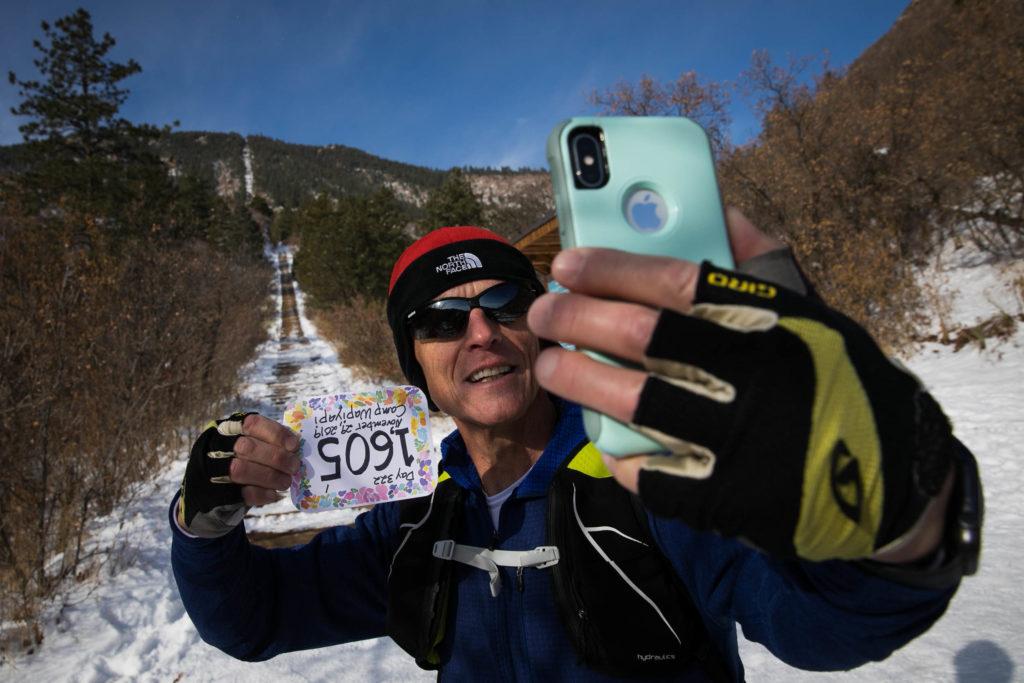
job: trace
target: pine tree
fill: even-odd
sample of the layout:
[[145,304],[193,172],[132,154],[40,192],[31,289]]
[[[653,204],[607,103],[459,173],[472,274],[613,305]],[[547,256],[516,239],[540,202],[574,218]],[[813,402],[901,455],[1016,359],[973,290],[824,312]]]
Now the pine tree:
[[96,42],[89,12],[79,8],[75,13],[56,21],[54,29],[45,21],[40,24],[51,45],[45,46],[37,39],[32,45],[44,55],[33,62],[47,81],[19,81],[13,72],[9,72],[9,83],[20,86],[23,102],[10,110],[16,115],[33,117],[31,121],[19,127],[26,141],[42,140],[59,143],[82,158],[91,158],[103,153],[119,140],[117,133],[127,131],[133,126],[116,115],[129,92],[118,86],[118,82],[141,71],[141,67],[133,59],[122,65],[104,59],[116,41],[108,34],[104,34],[102,41]]
[[[100,40],[95,39],[90,13],[81,8],[51,25],[44,21],[41,25],[46,41],[34,40],[33,45],[42,55],[34,61],[42,80],[19,80],[14,71],[7,74],[10,84],[18,86],[23,101],[10,112],[31,119],[19,128],[36,161],[25,179],[41,204],[49,204],[63,197],[70,197],[77,205],[105,214],[124,214],[124,210],[137,211],[131,217],[143,223],[150,217],[138,214],[140,207],[151,206],[155,194],[166,193],[166,173],[158,157],[149,151],[147,143],[159,137],[162,131],[152,126],[134,124],[119,116],[119,110],[129,93],[120,83],[142,69],[133,59],[121,64],[107,58],[116,41],[106,32]],[[142,188],[149,188],[148,196],[143,199]]]
[[401,208],[393,192],[386,187],[371,195],[350,200],[345,208],[345,228],[339,236],[339,245],[344,256],[345,268],[345,280],[351,284],[351,293],[382,299],[386,296],[390,277],[391,267],[408,244],[408,240],[403,229],[405,221]]
[[441,186],[430,194],[424,208],[426,215],[423,227],[427,231],[446,226],[480,225],[483,221],[483,205],[474,193],[468,180],[459,168],[455,168],[446,177]]
[[299,218],[298,211],[292,208],[284,207],[274,215],[270,229],[270,238],[272,243],[286,242],[294,236],[298,236],[299,232]]
[[250,208],[267,218],[273,218],[273,212],[264,196],[259,195],[255,195],[249,203]]
[[391,266],[408,243],[404,230],[405,218],[394,194],[385,188],[371,195],[342,197],[333,208],[331,200],[322,196],[307,203],[300,212],[301,232],[301,247],[295,258],[295,272],[304,290],[318,307],[347,303],[353,298],[360,295],[380,299],[386,296]]

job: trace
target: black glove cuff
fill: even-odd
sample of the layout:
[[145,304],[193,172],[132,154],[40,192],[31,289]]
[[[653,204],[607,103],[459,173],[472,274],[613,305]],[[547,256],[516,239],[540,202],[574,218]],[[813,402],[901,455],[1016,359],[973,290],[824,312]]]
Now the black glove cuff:
[[947,507],[946,524],[942,542],[934,553],[918,562],[907,564],[891,564],[868,560],[856,562],[864,571],[908,586],[938,590],[950,588],[957,584],[961,577],[975,574],[979,565],[984,509],[984,503],[978,467],[974,456],[958,441],[953,439],[953,463],[956,468],[954,487]]
[[737,265],[736,270],[787,288],[805,297],[820,300],[812,284],[798,264],[791,248],[787,246],[754,257]]
[[914,446],[914,467],[913,472],[916,488],[927,497],[934,497],[940,491],[952,464],[951,460],[955,451],[955,440],[952,434],[952,428],[947,417],[930,394],[922,390],[915,395],[915,421],[917,428]]
[[903,452],[910,452],[910,466],[907,479],[897,480],[894,472],[886,472],[896,491],[902,492],[902,504],[898,507],[893,504],[891,520],[879,530],[879,547],[905,534],[914,527],[934,497],[939,494],[954,462],[958,444],[952,434],[952,428],[948,419],[932,396],[918,385],[912,399],[912,412],[913,428],[903,442]]
[[184,525],[191,528],[197,515],[215,513],[222,515],[244,505],[240,485],[232,482],[220,482],[215,480],[228,477],[233,456],[210,457],[211,453],[217,452],[231,454],[239,435],[222,435],[218,429],[219,425],[228,420],[243,421],[250,413],[236,413],[225,420],[220,420],[203,431],[192,447],[181,489],[183,510],[182,519]]

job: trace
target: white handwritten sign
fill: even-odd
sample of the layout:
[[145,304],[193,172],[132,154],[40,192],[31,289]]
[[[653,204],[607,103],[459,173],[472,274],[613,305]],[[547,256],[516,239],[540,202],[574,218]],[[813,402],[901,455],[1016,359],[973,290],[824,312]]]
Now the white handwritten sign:
[[301,467],[293,477],[291,488],[292,501],[299,510],[320,511],[423,496],[432,492],[436,482],[435,464],[432,460],[427,401],[420,389],[410,386],[380,388],[375,391],[324,396],[301,400],[286,406],[283,423],[300,435]]

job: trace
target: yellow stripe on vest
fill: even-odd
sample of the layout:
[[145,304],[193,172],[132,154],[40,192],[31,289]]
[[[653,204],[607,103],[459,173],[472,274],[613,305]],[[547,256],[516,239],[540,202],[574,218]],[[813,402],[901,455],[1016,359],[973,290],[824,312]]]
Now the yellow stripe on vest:
[[572,469],[594,478],[606,478],[612,476],[602,460],[600,452],[592,442],[587,442],[587,444],[577,452],[568,465],[568,469]]
[[449,476],[448,472],[443,472],[439,477],[437,481],[437,485],[444,481],[448,479],[450,479],[450,474]]

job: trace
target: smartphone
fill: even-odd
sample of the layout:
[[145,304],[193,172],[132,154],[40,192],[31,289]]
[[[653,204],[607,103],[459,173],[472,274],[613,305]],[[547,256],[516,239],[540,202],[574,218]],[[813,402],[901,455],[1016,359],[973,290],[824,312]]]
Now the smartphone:
[[[592,246],[613,248],[643,254],[669,256],[696,262],[708,260],[723,268],[734,268],[709,139],[698,123],[684,117],[582,117],[560,122],[548,137],[547,148],[562,247]],[[582,415],[589,438],[601,451],[615,456],[664,452],[664,447],[608,416],[585,408]],[[587,351],[588,355],[611,364],[631,366],[628,362]]]

